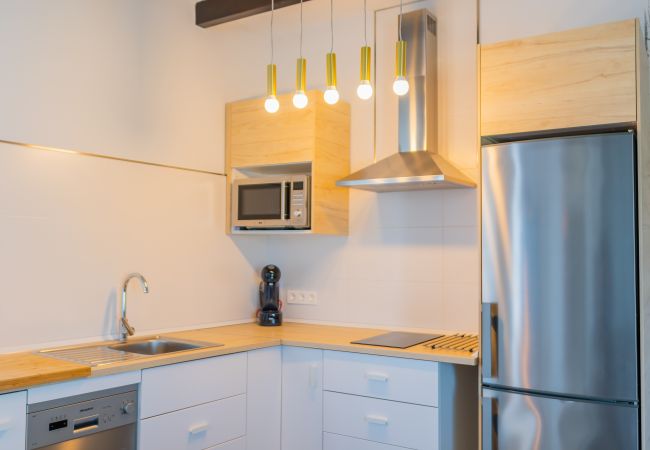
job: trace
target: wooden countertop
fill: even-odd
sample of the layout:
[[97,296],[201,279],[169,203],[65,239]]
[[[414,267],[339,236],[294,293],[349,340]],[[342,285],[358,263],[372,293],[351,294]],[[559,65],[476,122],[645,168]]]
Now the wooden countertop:
[[45,384],[69,380],[70,379],[86,377],[91,375],[91,368],[86,366],[59,360],[55,360],[31,353],[18,353],[20,354],[0,355],[0,391],[14,391],[40,384]]
[[[211,347],[108,364],[91,368],[83,365],[63,361],[33,353],[22,353],[0,356],[0,392],[24,389],[35,385],[59,382],[90,376],[100,376],[136,370],[216,356],[282,345],[334,350],[475,366],[479,355],[447,350],[434,350],[422,344],[405,349],[349,344],[352,341],[387,332],[386,330],[307,324],[287,322],[280,327],[262,327],[252,323],[169,333],[165,333],[164,337],[219,343],[224,344],[219,347]],[[82,344],[81,347],[107,343]]]

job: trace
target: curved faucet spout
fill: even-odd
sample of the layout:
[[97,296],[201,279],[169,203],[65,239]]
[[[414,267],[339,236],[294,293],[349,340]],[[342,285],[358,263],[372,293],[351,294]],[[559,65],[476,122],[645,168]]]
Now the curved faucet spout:
[[135,328],[129,324],[126,313],[127,307],[127,289],[129,281],[134,278],[138,279],[145,294],[149,293],[149,286],[145,277],[139,273],[130,273],[125,279],[123,283],[122,289],[121,334],[121,340],[126,341],[128,336],[135,334]]

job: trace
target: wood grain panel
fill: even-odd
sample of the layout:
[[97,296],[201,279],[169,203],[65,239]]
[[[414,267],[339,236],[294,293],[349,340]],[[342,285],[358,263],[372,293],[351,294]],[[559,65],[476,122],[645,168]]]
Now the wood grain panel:
[[91,372],[90,367],[54,359],[30,353],[20,353],[0,356],[0,391],[9,391],[38,385],[64,381],[72,379],[90,376]]
[[320,234],[347,235],[348,229],[349,191],[336,186],[335,182],[349,174],[350,142],[350,104],[341,101],[335,105],[326,105],[320,91],[308,91],[309,105],[303,110],[296,109],[291,102],[292,93],[278,96],[281,107],[276,114],[268,114],[263,107],[263,99],[251,99],[228,104],[226,108],[226,173],[228,178],[227,221],[227,233],[231,232],[231,207],[230,203],[233,169],[267,165],[278,165],[296,163],[311,163],[312,191],[311,203],[312,207],[311,233]]
[[613,23],[483,46],[481,52],[481,136],[489,136],[611,124],[633,124],[636,120],[636,24],[634,20]]

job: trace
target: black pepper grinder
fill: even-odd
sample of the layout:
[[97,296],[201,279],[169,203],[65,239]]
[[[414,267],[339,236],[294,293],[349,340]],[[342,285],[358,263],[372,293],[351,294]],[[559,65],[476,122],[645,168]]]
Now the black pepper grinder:
[[282,324],[281,302],[279,298],[279,281],[281,277],[281,271],[276,265],[267,265],[262,269],[261,274],[262,281],[259,286],[259,295],[260,309],[258,317],[258,323],[262,326],[278,326]]

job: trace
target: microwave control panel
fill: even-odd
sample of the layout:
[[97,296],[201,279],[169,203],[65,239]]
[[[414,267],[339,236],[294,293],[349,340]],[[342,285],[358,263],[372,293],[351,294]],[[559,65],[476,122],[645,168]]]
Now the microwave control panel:
[[291,184],[289,191],[291,196],[290,201],[290,215],[289,219],[291,224],[295,226],[307,226],[309,223],[308,211],[307,206],[309,189],[307,185],[307,180],[295,181],[295,180],[291,182]]

